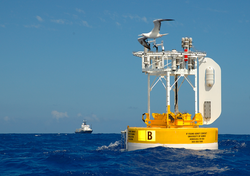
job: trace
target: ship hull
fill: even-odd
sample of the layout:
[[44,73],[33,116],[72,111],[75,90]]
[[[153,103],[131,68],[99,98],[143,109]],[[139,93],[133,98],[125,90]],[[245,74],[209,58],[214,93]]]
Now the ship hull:
[[74,133],[82,133],[91,134],[93,132],[91,131],[77,131]]

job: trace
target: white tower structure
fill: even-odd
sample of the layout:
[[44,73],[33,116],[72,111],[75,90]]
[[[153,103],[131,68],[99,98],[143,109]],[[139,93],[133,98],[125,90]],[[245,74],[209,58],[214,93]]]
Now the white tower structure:
[[[221,71],[219,65],[214,61],[210,58],[207,58],[205,52],[195,52],[191,51],[192,45],[192,38],[182,38],[182,47],[185,51],[176,51],[178,50],[166,51],[164,49],[163,42],[162,40],[161,44],[156,45],[156,53],[144,47],[144,51],[133,52],[133,55],[142,58],[142,70],[148,77],[148,113],[150,116],[150,93],[157,83],[161,82],[166,90],[166,113],[170,112],[170,91],[174,89],[175,95],[175,113],[178,114],[178,92],[180,88],[184,81],[187,81],[192,88],[195,94],[194,101],[195,110],[195,114],[201,113],[203,117],[204,124],[210,124],[214,122],[220,115],[221,111]],[[158,78],[153,81],[152,85],[150,85],[150,76],[155,76]],[[175,78],[174,82],[171,86],[170,81],[171,76]],[[190,82],[189,76],[194,76],[194,83]],[[198,92],[198,67],[199,69],[199,95]],[[182,82],[178,88],[178,81],[182,79]],[[161,45],[162,51],[158,51],[159,46]],[[199,96],[199,110],[198,107],[198,94]]]

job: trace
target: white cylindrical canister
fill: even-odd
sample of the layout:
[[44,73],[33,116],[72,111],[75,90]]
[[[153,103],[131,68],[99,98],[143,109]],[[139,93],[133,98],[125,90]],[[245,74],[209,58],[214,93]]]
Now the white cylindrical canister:
[[206,70],[206,84],[208,87],[212,87],[214,84],[214,69],[212,67],[208,67]]

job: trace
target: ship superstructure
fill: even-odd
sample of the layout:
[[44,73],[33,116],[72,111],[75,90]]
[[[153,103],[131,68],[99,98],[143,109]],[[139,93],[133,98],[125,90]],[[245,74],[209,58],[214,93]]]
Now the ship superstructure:
[[77,129],[76,129],[75,133],[92,133],[93,130],[91,129],[90,125],[87,125],[86,120],[83,120],[83,122],[81,126],[81,128]]

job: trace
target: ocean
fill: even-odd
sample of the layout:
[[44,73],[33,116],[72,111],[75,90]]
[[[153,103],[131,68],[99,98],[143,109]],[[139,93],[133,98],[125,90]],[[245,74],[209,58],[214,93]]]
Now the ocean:
[[99,176],[106,175],[110,176],[115,175],[208,175],[250,175],[250,135],[225,135],[219,134],[219,150],[206,150],[200,151],[159,147],[127,152],[128,151],[121,151],[121,134],[72,134],[0,134],[0,176],[10,175],[13,176],[20,175],[24,176],[43,175],[49,176],[50,175],[86,175]]

